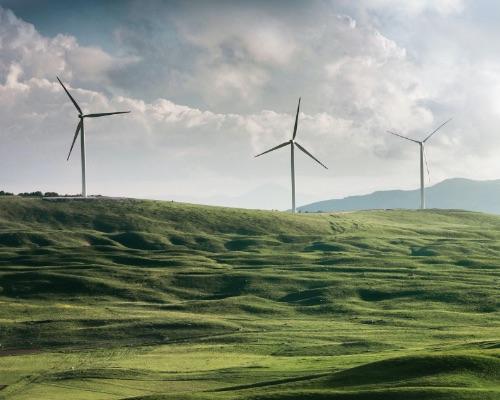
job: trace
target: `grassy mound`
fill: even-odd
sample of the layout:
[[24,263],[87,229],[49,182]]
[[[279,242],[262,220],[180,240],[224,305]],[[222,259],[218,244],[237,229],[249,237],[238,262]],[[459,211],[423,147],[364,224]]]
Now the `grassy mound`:
[[447,355],[432,355],[410,356],[379,361],[336,373],[331,377],[322,379],[318,387],[354,387],[384,385],[407,386],[435,386],[439,387],[452,386],[482,387],[493,386],[500,381],[500,359],[492,357],[467,355],[460,354],[456,355]]
[[0,199],[0,380],[0,397],[7,399],[123,399],[128,398],[171,399],[499,399],[499,347],[500,217],[454,210],[395,211],[290,215],[286,213],[232,209],[130,199],[50,200],[9,197]]
[[[494,400],[498,399],[498,391],[483,390],[470,392],[465,390],[428,388],[424,389],[416,388],[398,389],[359,391],[350,393],[342,392],[335,392],[318,390],[310,391],[290,391],[286,393],[279,393],[253,396],[247,398],[254,400],[419,400],[423,399],[436,400]],[[143,399],[153,400],[156,397],[148,397]]]

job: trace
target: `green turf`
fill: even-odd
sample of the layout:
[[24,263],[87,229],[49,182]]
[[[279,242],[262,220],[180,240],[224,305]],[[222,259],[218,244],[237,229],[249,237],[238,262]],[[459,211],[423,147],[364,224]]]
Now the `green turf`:
[[47,200],[11,197],[0,199],[0,367],[0,399],[242,399],[334,399],[339,400],[412,399],[500,399],[500,317],[499,313],[500,217],[463,211],[372,211],[349,213],[292,215],[279,212],[253,211],[139,200]]

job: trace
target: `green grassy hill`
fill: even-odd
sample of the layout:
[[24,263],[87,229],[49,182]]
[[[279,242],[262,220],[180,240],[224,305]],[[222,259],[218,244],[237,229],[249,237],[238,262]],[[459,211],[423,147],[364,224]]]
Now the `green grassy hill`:
[[292,215],[278,212],[240,210],[151,201],[98,199],[88,200],[46,200],[10,197],[0,199],[0,375],[0,399],[288,399],[500,399],[500,321],[499,306],[500,250],[500,217],[464,211],[380,211],[333,214]]

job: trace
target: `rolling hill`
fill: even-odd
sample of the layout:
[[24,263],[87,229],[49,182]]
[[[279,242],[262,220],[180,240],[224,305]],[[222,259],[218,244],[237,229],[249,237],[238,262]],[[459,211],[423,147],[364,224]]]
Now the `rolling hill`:
[[[460,178],[446,180],[426,188],[426,208],[449,209],[459,209],[482,212],[500,214],[500,180],[478,181]],[[374,209],[414,209],[420,207],[420,189],[407,191],[399,190],[378,191],[368,195],[352,196],[341,199],[333,199],[313,203],[299,207],[298,210],[304,212],[315,212],[348,211]]]
[[262,399],[500,399],[500,323],[498,287],[500,275],[500,217],[473,212],[442,210],[412,211],[396,210],[294,215],[278,212],[244,210],[129,199],[49,200],[9,197],[0,198],[0,398],[7,400],[34,399]]

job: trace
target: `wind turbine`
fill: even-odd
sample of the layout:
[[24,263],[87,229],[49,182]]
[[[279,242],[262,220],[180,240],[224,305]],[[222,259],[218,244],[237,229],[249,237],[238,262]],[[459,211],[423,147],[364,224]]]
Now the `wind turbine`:
[[103,113],[83,114],[82,110],[76,101],[71,95],[59,78],[57,76],[57,79],[72,102],[76,108],[78,112],[79,123],[78,123],[74,137],[68,155],[67,160],[69,160],[74,145],[79,133],[81,133],[80,137],[81,141],[81,157],[82,179],[82,197],[87,197],[86,182],[86,162],[85,143],[84,122],[84,118],[93,118],[107,116],[111,115],[118,114],[130,113],[130,111],[124,111]]
[[412,139],[392,131],[387,131],[388,133],[413,142],[418,144],[420,148],[420,193],[421,201],[420,208],[425,210],[425,192],[424,173],[424,169],[423,165],[425,160],[427,171],[429,175],[429,170],[425,153],[425,142],[429,139],[439,130],[446,124],[451,121],[451,117],[450,119],[443,123],[439,126],[427,136],[424,140],[420,141]]
[[286,146],[290,145],[291,157],[291,174],[292,196],[292,213],[296,213],[295,196],[295,172],[294,151],[296,146],[303,152],[314,160],[326,169],[329,169],[317,159],[313,155],[297,142],[295,140],[297,133],[298,120],[299,112],[300,108],[301,98],[299,98],[294,127],[292,139],[270,149],[266,151],[255,156],[258,157],[265,154]]

